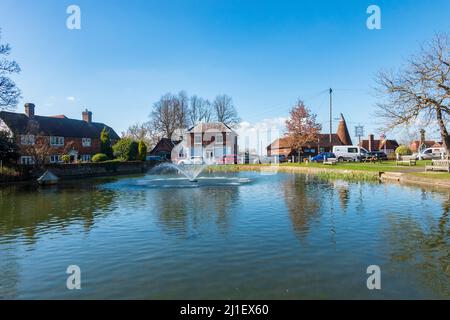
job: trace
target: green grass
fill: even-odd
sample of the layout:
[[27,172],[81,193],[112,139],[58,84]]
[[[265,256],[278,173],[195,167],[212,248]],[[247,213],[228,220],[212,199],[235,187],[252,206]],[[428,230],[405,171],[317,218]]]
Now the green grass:
[[384,161],[380,163],[371,163],[349,162],[338,163],[335,165],[324,165],[320,163],[311,163],[307,164],[303,163],[290,163],[282,164],[282,166],[290,166],[311,167],[331,169],[354,170],[362,171],[379,172],[385,172],[406,171],[411,168],[424,167],[427,161],[417,161],[416,166],[397,166],[395,161]]
[[413,172],[407,174],[425,178],[438,179],[449,180],[450,182],[450,173],[444,172]]

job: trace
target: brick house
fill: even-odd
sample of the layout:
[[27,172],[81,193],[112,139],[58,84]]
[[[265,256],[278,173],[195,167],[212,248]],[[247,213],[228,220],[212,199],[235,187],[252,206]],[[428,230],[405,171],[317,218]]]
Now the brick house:
[[364,148],[369,151],[382,151],[389,155],[390,154],[395,152],[395,150],[399,145],[397,141],[395,140],[387,139],[383,136],[378,139],[374,139],[374,135],[370,134],[367,139],[362,140],[359,144],[359,146]]
[[[331,142],[330,139],[330,134],[319,134],[318,140],[307,143],[301,147],[302,150],[301,155],[307,157],[316,155],[322,152],[332,152],[333,146],[346,145],[352,145],[352,141],[348,130],[344,116],[341,113],[341,116],[336,134],[331,134]],[[290,145],[290,137],[283,137],[277,139],[267,147],[267,155],[270,156],[283,155],[288,158],[298,156],[298,150],[293,149]]]
[[150,155],[161,156],[174,162],[184,159],[188,159],[192,157],[203,157],[205,161],[213,161],[217,163],[232,162],[237,162],[238,146],[238,136],[236,132],[224,123],[218,122],[209,122],[207,123],[200,123],[193,127],[186,130],[180,137],[181,140],[176,141],[166,138],[160,140],[150,153]]
[[62,161],[61,157],[66,154],[70,156],[71,161],[90,161],[93,155],[100,152],[101,148],[100,143],[100,134],[104,127],[109,131],[112,144],[120,139],[116,132],[110,127],[102,123],[92,122],[92,112],[87,110],[82,112],[82,120],[70,119],[63,115],[51,116],[39,116],[35,114],[35,105],[28,102],[25,106],[25,113],[17,113],[2,111],[0,113],[0,130],[8,132],[11,138],[15,140],[20,149],[20,153],[19,164],[34,164],[36,159],[35,150],[46,150],[39,153],[44,155],[43,163],[57,163]]

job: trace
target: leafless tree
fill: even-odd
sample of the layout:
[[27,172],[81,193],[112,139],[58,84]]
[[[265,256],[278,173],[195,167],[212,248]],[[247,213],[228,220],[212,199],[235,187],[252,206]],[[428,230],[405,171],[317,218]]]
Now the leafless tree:
[[180,94],[176,95],[169,93],[161,97],[159,101],[154,104],[150,122],[157,134],[162,138],[171,138],[175,131],[178,129],[186,127],[187,107],[188,107],[187,96],[181,91]]
[[200,122],[210,122],[212,114],[211,109],[211,104],[209,101],[197,96],[198,95],[194,95],[190,97],[190,102],[187,119],[189,127],[193,127]]
[[214,117],[216,121],[221,122],[231,127],[236,127],[240,121],[236,109],[230,96],[223,94],[225,95],[218,95],[215,99],[213,103]]
[[378,104],[377,114],[385,121],[388,130],[400,126],[420,123],[423,127],[429,124],[437,125],[445,148],[449,151],[450,147],[450,139],[447,127],[450,111],[450,40],[447,34],[438,34],[431,41],[424,44],[418,54],[410,58],[404,66],[398,72],[380,72],[377,76],[378,91],[385,100]]
[[[14,110],[20,98],[21,92],[16,85],[8,76],[12,74],[18,74],[21,70],[17,62],[6,59],[5,57],[9,55],[11,51],[9,44],[4,44],[0,43],[0,110]],[[1,28],[0,30],[0,41],[1,39]]]
[[133,139],[135,141],[142,141],[150,148],[156,145],[160,138],[159,134],[154,130],[152,124],[149,122],[142,123],[136,123],[130,126],[127,131],[122,133],[122,137],[124,138],[128,137]]

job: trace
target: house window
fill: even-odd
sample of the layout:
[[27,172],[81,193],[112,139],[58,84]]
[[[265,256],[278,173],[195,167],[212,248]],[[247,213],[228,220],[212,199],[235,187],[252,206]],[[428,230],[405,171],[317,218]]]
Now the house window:
[[81,155],[80,159],[82,160],[80,161],[86,162],[90,162],[91,160],[91,155],[83,154],[85,155]]
[[35,136],[33,135],[21,135],[20,138],[21,144],[24,145],[34,145],[35,143]]
[[223,138],[222,134],[218,134],[215,138],[216,138],[216,144],[223,144]]
[[50,138],[50,145],[53,146],[64,146],[64,137],[52,136]]
[[201,134],[196,134],[194,138],[194,143],[197,144],[202,144],[202,138]]
[[31,156],[21,156],[20,159],[20,164],[25,165],[33,165],[34,163],[34,158]]
[[62,162],[61,155],[51,155],[50,158],[50,163],[57,163]]
[[91,147],[91,138],[82,138],[82,146],[85,147]]

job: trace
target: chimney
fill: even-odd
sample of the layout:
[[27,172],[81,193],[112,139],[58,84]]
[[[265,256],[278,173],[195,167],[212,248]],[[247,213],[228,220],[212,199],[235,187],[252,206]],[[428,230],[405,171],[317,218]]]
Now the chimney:
[[32,103],[27,103],[24,105],[25,109],[25,113],[29,118],[34,117],[35,113],[35,105]]
[[373,134],[369,134],[368,139],[368,147],[369,151],[374,151],[374,136]]
[[87,122],[88,123],[92,123],[92,112],[87,109],[86,110],[82,112],[82,117],[83,121]]

